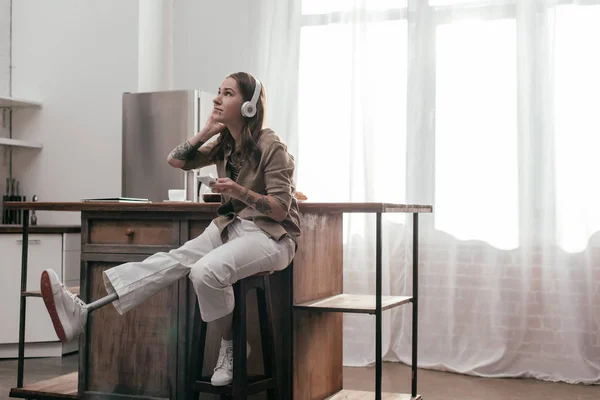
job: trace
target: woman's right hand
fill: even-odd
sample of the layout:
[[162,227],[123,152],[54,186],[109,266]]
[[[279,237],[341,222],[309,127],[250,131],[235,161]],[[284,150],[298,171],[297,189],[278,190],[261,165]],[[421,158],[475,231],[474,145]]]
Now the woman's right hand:
[[207,141],[214,136],[220,133],[225,129],[225,125],[214,120],[211,113],[203,129],[199,133],[201,136],[203,141]]

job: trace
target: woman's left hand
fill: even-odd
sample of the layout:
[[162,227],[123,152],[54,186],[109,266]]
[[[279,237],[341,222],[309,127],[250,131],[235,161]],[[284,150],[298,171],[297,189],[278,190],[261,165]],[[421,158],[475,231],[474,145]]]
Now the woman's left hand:
[[229,178],[218,178],[215,183],[213,183],[210,187],[213,193],[220,193],[228,195],[237,198],[241,195],[243,187]]

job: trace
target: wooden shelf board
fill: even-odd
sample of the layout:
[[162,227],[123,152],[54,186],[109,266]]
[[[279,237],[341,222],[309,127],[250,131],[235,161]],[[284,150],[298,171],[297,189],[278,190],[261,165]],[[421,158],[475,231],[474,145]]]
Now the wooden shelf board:
[[[330,297],[325,298],[294,305],[294,308],[301,309],[319,311],[358,313],[375,314],[375,295],[338,294]],[[413,298],[409,296],[382,296],[382,311],[410,302]]]
[[35,398],[42,397],[46,399],[50,398],[65,399],[77,399],[78,379],[78,372],[74,372],[72,373],[45,380],[26,385],[21,388],[11,388],[10,397],[27,398]]
[[16,98],[10,97],[6,97],[0,96],[0,108],[15,108],[20,107],[18,108],[31,107],[41,107],[41,103],[37,101]]
[[[41,291],[37,290],[35,291],[29,291],[23,292],[23,296],[28,297],[41,297]],[[79,295],[80,293],[80,288],[79,286],[76,286],[72,287],[68,287],[68,290],[72,293]]]
[[[218,394],[222,396],[231,396],[233,391],[232,385],[230,384],[223,386],[214,386],[211,382],[211,376],[205,376],[193,383],[193,388],[201,393],[207,393]],[[265,387],[273,384],[273,378],[262,375],[248,375],[248,389],[247,394],[252,395],[264,390]]]
[[[375,399],[375,393],[373,392],[362,391],[348,390],[343,390],[330,397],[326,400],[370,400]],[[382,393],[382,400],[420,400],[422,399],[420,395],[413,397],[409,394],[395,393]]]
[[10,146],[17,147],[33,148],[38,149],[42,149],[43,145],[40,143],[27,141],[8,138],[0,138],[0,145]]

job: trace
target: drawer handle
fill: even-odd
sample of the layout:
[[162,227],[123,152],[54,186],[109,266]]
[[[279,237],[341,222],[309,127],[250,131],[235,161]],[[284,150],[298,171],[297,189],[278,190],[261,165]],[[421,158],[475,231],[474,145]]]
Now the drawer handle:
[[135,230],[130,228],[126,230],[125,235],[129,237],[132,237],[134,235],[135,231]]
[[[28,244],[41,244],[41,240],[39,239],[29,239],[28,242]],[[22,239],[17,239],[16,242],[17,244],[21,244],[23,243]]]

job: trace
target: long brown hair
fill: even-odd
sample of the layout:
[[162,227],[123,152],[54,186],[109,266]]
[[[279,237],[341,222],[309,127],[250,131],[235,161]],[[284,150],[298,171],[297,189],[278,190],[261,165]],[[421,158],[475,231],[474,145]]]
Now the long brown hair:
[[[265,109],[266,99],[264,86],[261,84],[261,92],[256,105],[256,114],[250,118],[246,118],[242,128],[241,137],[240,154],[244,160],[250,160],[254,167],[258,164],[261,154],[257,144],[265,117]],[[226,128],[220,135],[216,145],[209,154],[209,158],[213,161],[224,159],[227,148],[235,149],[235,142],[228,128]],[[254,93],[256,82],[255,78],[250,74],[243,72],[239,72],[228,75],[237,82],[242,95],[243,101],[250,101]]]

